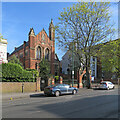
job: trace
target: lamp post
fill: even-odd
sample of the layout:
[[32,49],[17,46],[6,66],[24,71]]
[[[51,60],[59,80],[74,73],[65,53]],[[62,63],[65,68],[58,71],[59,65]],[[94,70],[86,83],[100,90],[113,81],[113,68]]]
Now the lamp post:
[[74,52],[73,54],[74,50],[74,42],[73,40],[73,45],[72,58],[72,88],[74,84]]

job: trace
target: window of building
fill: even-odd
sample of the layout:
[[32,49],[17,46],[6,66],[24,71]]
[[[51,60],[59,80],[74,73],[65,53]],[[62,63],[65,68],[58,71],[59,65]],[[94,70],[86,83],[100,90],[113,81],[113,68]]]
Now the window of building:
[[49,50],[48,47],[45,51],[45,59],[49,60]]
[[36,59],[40,59],[41,57],[41,49],[39,45],[36,49]]
[[45,41],[45,34],[42,34],[42,41]]
[[19,57],[22,58],[23,58],[23,53],[20,53]]
[[28,50],[25,51],[25,56],[29,55],[28,54]]
[[18,55],[16,55],[16,58],[18,58]]

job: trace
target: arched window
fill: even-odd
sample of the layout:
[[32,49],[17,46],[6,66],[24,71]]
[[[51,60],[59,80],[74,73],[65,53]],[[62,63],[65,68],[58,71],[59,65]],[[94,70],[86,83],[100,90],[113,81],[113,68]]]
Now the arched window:
[[39,45],[36,49],[36,59],[40,59],[41,57],[41,49]]
[[45,59],[49,60],[49,50],[48,47],[45,51]]

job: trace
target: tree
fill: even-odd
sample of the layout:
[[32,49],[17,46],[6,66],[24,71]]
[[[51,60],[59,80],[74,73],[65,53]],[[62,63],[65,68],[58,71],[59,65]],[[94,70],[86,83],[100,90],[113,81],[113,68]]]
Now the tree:
[[119,60],[120,56],[120,52],[119,48],[120,44],[120,39],[116,39],[118,40],[111,41],[101,46],[100,52],[99,53],[101,54],[97,54],[101,57],[102,67],[103,65],[102,70],[108,72],[115,73],[117,76],[118,78],[120,75],[120,66],[119,68],[120,58]]
[[49,77],[50,75],[50,66],[49,62],[45,59],[43,58],[41,62],[39,63],[39,67],[40,71],[39,76],[43,79],[45,79]]
[[10,58],[9,62],[11,63],[15,63],[18,64],[23,67],[23,65],[15,55],[14,55]]
[[86,68],[86,72],[88,84],[88,88],[90,88],[91,87],[90,82],[90,77],[89,73],[90,67],[90,57],[95,54],[94,47],[92,46],[94,46],[102,42],[102,43],[108,40],[108,36],[113,35],[114,31],[113,26],[110,22],[110,17],[109,11],[110,3],[105,2],[107,3],[102,2],[98,3],[94,2],[78,2],[77,4],[73,4],[73,6],[71,7],[64,8],[62,12],[60,14],[59,21],[56,26],[56,38],[58,41],[58,46],[67,50],[70,50],[76,57],[77,55],[79,65],[78,66],[79,70],[81,67],[81,62],[83,67],[84,68]]

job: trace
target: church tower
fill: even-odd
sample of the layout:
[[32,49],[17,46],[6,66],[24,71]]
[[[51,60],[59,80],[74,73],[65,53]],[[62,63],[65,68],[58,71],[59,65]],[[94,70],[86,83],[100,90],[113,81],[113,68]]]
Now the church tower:
[[55,75],[55,68],[54,64],[55,54],[55,30],[52,18],[51,21],[49,25],[49,37],[51,41],[51,74]]
[[49,26],[49,37],[51,41],[54,41],[55,39],[55,30],[52,18]]
[[30,28],[29,37],[29,68],[33,67],[32,66],[32,59],[35,58],[35,50],[33,49],[35,46],[35,33],[33,28]]

